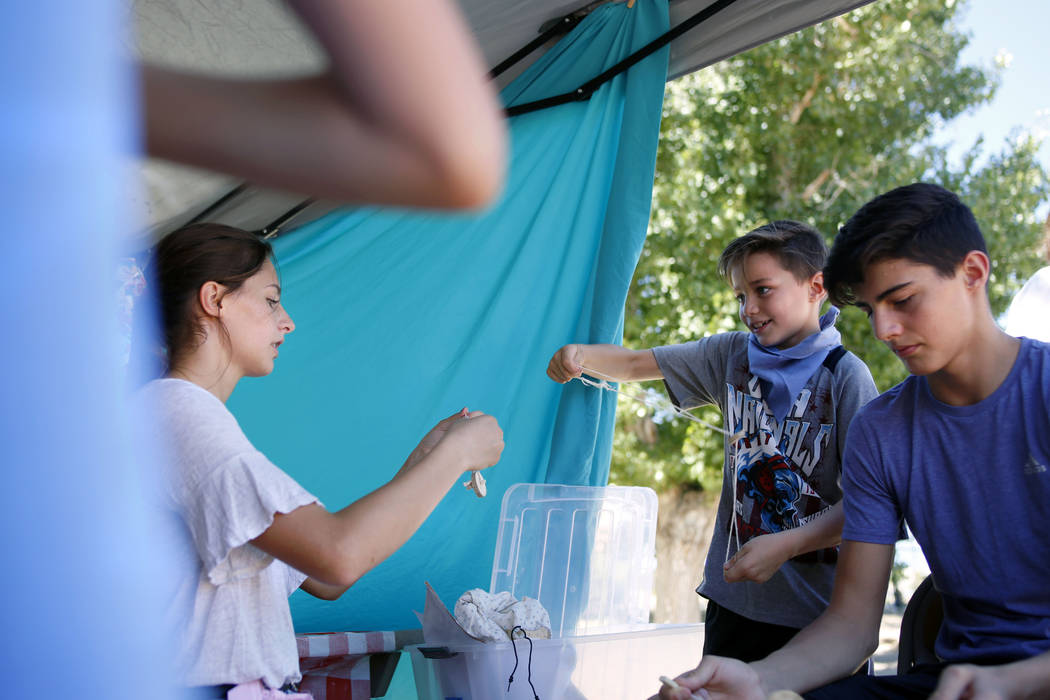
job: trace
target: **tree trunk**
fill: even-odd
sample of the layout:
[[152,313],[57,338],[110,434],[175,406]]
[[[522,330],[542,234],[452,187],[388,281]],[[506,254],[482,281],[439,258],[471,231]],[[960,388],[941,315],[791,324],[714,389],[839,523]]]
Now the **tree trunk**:
[[710,544],[717,506],[718,492],[686,490],[676,487],[660,494],[656,542],[657,567],[655,576],[652,621],[658,623],[689,623],[701,621],[706,602],[694,591],[701,579],[704,561]]

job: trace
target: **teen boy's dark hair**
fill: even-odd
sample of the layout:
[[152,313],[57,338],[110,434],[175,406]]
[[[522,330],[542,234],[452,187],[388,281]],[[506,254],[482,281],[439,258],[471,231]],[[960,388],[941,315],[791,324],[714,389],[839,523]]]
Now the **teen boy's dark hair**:
[[759,227],[731,242],[721,254],[718,265],[719,274],[728,281],[733,271],[750,255],[760,252],[767,252],[778,259],[779,263],[799,281],[807,280],[822,269],[828,254],[826,243],[820,233],[810,225],[790,220],[779,220]]
[[824,271],[824,283],[832,303],[838,306],[854,303],[855,299],[854,288],[864,280],[864,271],[868,265],[888,259],[902,259],[932,266],[944,278],[954,277],[957,266],[968,253],[975,250],[988,254],[984,238],[971,211],[954,193],[934,184],[916,183],[894,189],[871,200],[853,215],[835,237]]

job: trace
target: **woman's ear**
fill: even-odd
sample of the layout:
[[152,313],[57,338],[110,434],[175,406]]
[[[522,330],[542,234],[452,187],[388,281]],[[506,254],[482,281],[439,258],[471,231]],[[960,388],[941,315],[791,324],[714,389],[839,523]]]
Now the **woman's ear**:
[[215,317],[217,318],[221,312],[223,298],[226,293],[225,286],[213,281],[210,281],[203,284],[200,289],[198,295],[198,300],[201,308],[206,316]]

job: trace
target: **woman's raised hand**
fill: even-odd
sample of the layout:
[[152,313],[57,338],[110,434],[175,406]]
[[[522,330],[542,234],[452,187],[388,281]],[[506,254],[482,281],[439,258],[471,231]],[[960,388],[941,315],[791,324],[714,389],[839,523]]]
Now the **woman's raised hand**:
[[481,470],[496,464],[499,460],[504,447],[503,432],[495,418],[480,411],[472,411],[461,417],[454,417],[440,441],[442,447],[447,446],[462,458],[463,470]]
[[437,423],[423,438],[417,446],[416,450],[420,453],[420,457],[425,456],[437,445],[447,432],[452,423],[461,418],[465,417],[470,414],[465,407]]

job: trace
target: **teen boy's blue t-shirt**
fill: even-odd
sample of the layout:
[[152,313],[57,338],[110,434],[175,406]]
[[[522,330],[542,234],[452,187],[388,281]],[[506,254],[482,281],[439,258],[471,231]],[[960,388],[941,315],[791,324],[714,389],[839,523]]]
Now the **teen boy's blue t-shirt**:
[[843,463],[845,518],[843,539],[893,545],[903,516],[922,548],[944,601],[945,621],[934,647],[937,655],[948,662],[993,661],[1028,657],[1050,650],[1050,420],[1050,344],[1023,339],[1014,366],[1000,387],[981,402],[968,406],[951,406],[938,401],[931,393],[925,377],[912,376],[866,405],[851,424]]

